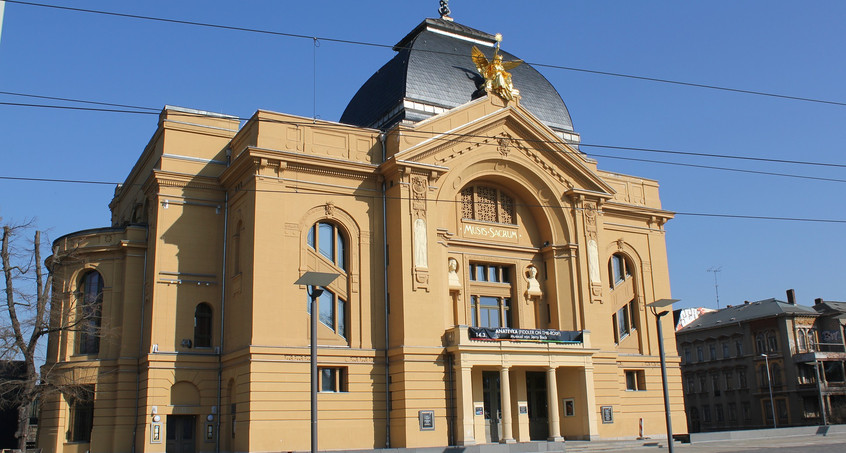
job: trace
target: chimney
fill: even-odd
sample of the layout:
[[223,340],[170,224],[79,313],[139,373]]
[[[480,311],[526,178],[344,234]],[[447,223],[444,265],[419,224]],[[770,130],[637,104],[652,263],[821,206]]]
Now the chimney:
[[814,302],[815,302],[815,305],[819,305],[823,303],[824,302],[823,298],[816,298]]
[[744,303],[746,305],[748,305],[750,302],[747,300],[745,300]]
[[726,308],[732,308],[732,305],[727,305]]
[[787,303],[790,304],[795,305],[795,293],[794,289],[789,289],[786,291],[787,299]]

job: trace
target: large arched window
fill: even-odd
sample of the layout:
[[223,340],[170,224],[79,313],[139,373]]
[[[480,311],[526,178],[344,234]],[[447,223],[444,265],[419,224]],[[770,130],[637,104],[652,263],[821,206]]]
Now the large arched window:
[[194,316],[194,347],[212,347],[212,323],[213,319],[212,312],[212,307],[207,303],[204,302],[197,305]]
[[[348,303],[349,297],[345,284],[336,283],[347,282],[350,262],[347,236],[344,230],[335,223],[327,221],[318,221],[308,231],[306,241],[308,247],[327,262],[332,264],[335,268],[332,272],[337,272],[342,274],[330,291],[327,287],[317,301],[318,307],[318,314],[320,322],[345,340],[349,340],[349,333],[348,328],[350,316]],[[308,310],[311,315],[310,298],[308,298]]]
[[515,205],[513,198],[497,188],[478,185],[480,186],[469,186],[463,189],[460,193],[462,208],[462,218],[490,222],[510,224],[516,224]]
[[344,271],[348,271],[347,262],[347,245],[346,240],[342,232],[335,224],[326,222],[318,222],[309,229],[307,240],[309,247],[317,251],[325,258]]
[[103,296],[103,290],[104,286],[102,277],[98,271],[89,271],[82,278],[79,285],[80,301],[81,305],[78,310],[79,317],[77,325],[79,333],[79,343],[78,352],[81,354],[95,354],[99,352],[99,342]]

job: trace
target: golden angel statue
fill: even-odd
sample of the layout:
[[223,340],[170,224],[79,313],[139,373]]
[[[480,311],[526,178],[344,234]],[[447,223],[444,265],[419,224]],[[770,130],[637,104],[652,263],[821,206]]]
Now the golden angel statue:
[[472,49],[472,59],[478,71],[485,79],[485,87],[486,91],[494,93],[508,100],[513,100],[514,96],[519,95],[519,91],[513,87],[511,74],[507,71],[516,67],[523,63],[523,60],[504,61],[499,51],[499,43],[502,39],[502,35],[498,34],[495,36],[497,42],[495,48],[494,56],[491,62],[484,55],[475,45]]

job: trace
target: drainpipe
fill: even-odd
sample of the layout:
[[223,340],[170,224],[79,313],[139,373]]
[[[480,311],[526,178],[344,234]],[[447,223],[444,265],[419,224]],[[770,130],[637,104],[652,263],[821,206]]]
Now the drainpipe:
[[226,275],[227,253],[228,217],[228,190],[225,190],[224,197],[224,220],[222,252],[221,285],[219,344],[217,353],[218,365],[216,430],[215,452],[220,453],[221,425],[223,410],[221,406],[222,398],[222,357],[224,345],[225,313]]
[[147,275],[147,265],[149,245],[149,218],[145,229],[145,242],[143,266],[141,302],[139,346],[136,362],[137,373],[136,374],[136,388],[135,407],[131,450],[132,453],[136,453],[136,447],[138,423],[138,414],[140,406],[140,391],[141,369],[141,359],[143,352],[143,344],[145,320],[144,317],[146,299]]
[[[386,424],[386,444],[385,448],[391,448],[391,438],[390,417],[391,405],[389,383],[390,385],[389,360],[389,300],[387,264],[388,256],[386,206],[386,184],[384,178],[381,186],[383,250],[383,262],[384,266],[383,277],[383,294],[385,305],[385,309],[384,313],[385,319],[384,327],[385,341],[385,366]],[[383,131],[379,136],[382,152],[382,163],[384,163],[386,158],[386,135]]]

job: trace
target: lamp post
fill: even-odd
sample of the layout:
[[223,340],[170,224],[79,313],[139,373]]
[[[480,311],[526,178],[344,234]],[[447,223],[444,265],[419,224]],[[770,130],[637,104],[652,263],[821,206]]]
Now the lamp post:
[[776,416],[774,403],[772,389],[772,384],[769,366],[768,363],[768,354],[761,354],[765,359],[765,365],[767,373],[767,379],[768,383],[769,395],[771,407],[771,413],[773,420],[773,427],[777,428]]
[[316,453],[318,449],[317,420],[317,383],[318,379],[317,370],[317,328],[318,308],[317,299],[321,296],[324,291],[324,287],[332,283],[339,275],[335,273],[327,273],[308,271],[301,276],[295,283],[297,285],[307,285],[310,299],[310,311],[311,315],[310,324],[311,329],[310,347],[311,415],[311,453]]
[[662,377],[662,382],[665,412],[668,442],[668,447],[669,453],[673,453],[673,435],[669,400],[668,385],[666,366],[664,344],[661,317],[672,312],[668,311],[657,312],[658,309],[668,307],[680,300],[676,299],[660,299],[647,305],[651,310],[656,319],[659,349]]

